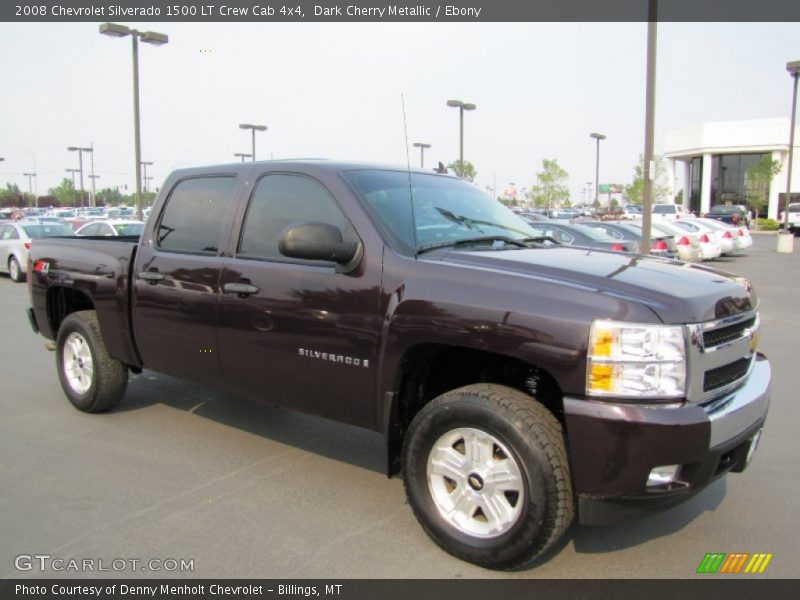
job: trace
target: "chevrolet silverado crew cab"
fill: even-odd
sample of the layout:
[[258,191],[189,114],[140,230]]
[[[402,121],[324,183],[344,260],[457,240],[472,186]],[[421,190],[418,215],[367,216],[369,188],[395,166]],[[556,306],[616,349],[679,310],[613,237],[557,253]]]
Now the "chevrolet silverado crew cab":
[[577,515],[583,523],[606,523],[661,509],[685,500],[725,473],[743,471],[755,451],[770,402],[770,365],[757,350],[759,320],[757,296],[746,279],[667,259],[559,245],[535,235],[527,223],[470,184],[450,176],[415,170],[309,160],[224,165],[174,171],[164,184],[140,237],[36,239],[30,251],[30,323],[55,345],[56,370],[66,396],[77,409],[88,412],[109,411],[123,399],[129,374],[150,369],[383,433],[388,474],[402,473],[409,503],[428,535],[447,552],[487,568],[508,569],[528,564],[556,542]]

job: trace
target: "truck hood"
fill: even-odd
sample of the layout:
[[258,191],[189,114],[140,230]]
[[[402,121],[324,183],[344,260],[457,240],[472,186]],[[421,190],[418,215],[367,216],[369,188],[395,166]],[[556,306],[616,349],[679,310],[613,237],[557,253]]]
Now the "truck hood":
[[535,281],[565,285],[565,295],[579,290],[606,294],[614,297],[646,304],[664,323],[689,323],[713,320],[752,310],[757,306],[757,298],[748,281],[735,275],[684,262],[651,257],[570,247],[554,247],[524,250],[482,251],[452,250],[438,257],[439,261],[477,270],[488,270],[531,279]]

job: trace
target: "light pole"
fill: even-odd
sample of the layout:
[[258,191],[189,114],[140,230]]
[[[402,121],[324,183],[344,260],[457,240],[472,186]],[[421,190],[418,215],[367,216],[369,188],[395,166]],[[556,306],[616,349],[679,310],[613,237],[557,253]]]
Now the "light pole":
[[251,129],[252,139],[252,159],[254,163],[256,159],[255,142],[255,131],[266,131],[268,126],[262,125],[257,125],[244,123],[239,125],[240,129]]
[[591,133],[589,137],[596,139],[596,167],[595,190],[595,201],[599,206],[599,201],[598,197],[599,191],[599,163],[600,141],[607,138],[605,135],[598,133]]
[[72,177],[72,187],[73,193],[75,190],[75,173],[79,173],[79,169],[69,168],[65,169],[66,172],[70,172]]
[[251,158],[253,155],[249,153],[234,153],[235,158],[236,157],[241,157],[241,162],[243,163],[245,162],[245,158]]
[[69,151],[77,151],[79,155],[79,161],[80,183],[81,194],[80,198],[81,202],[81,207],[84,207],[85,198],[83,174],[83,169],[82,156],[83,152],[92,152],[92,149],[89,147],[81,147],[71,146],[66,149]]
[[133,73],[134,132],[135,144],[136,201],[136,209],[137,219],[142,220],[141,192],[142,176],[141,163],[141,150],[139,104],[138,41],[140,37],[143,42],[158,46],[168,43],[169,39],[167,35],[150,31],[142,32],[122,25],[111,23],[100,24],[99,33],[113,37],[124,37],[130,35],[132,39]]
[[[32,182],[32,178],[36,178],[36,174],[35,172],[31,173],[27,173],[23,173],[23,177],[24,176],[28,177],[29,183],[29,193],[32,197],[33,195]],[[38,208],[38,197],[34,197],[35,207]]]
[[800,60],[787,63],[786,68],[793,79],[793,87],[792,104],[790,126],[790,135],[787,174],[787,179],[786,192],[784,200],[783,231],[788,233],[788,219],[791,190],[792,167],[793,157],[794,137],[796,122],[797,90],[798,88],[798,76],[800,73]]
[[145,161],[141,162],[143,169],[144,193],[147,193],[148,189],[147,181],[153,177],[148,178],[147,173],[147,166],[152,166],[154,162]]
[[642,190],[642,235],[640,247],[644,253],[649,254],[651,245],[652,206],[653,202],[652,194],[655,175],[655,167],[653,158],[656,79],[657,19],[658,0],[649,0],[648,7],[647,54],[646,73],[646,90],[644,156]]
[[412,146],[420,148],[420,168],[424,168],[424,153],[425,149],[432,147],[430,144],[418,142],[414,142]]
[[448,107],[452,107],[459,108],[460,123],[459,150],[459,162],[461,173],[458,175],[463,179],[465,174],[464,155],[464,111],[470,111],[476,109],[476,105],[471,103],[466,103],[460,100],[448,100],[446,103]]

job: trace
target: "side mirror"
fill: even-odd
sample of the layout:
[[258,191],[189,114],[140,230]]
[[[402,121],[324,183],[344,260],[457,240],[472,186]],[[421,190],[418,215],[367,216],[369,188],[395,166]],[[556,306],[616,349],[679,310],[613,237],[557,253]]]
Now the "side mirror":
[[361,249],[361,242],[344,242],[340,231],[335,227],[326,223],[312,222],[290,224],[280,234],[278,246],[280,253],[287,257],[308,260],[318,260],[335,262],[340,265],[346,265],[352,262],[359,256]]

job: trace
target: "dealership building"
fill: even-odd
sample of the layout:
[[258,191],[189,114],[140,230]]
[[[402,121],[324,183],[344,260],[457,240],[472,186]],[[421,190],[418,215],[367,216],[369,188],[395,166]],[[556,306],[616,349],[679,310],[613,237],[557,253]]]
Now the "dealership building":
[[[790,121],[787,117],[744,121],[710,122],[686,128],[666,131],[664,143],[664,151],[674,198],[677,192],[677,180],[682,174],[684,203],[696,214],[703,214],[716,204],[746,204],[752,209],[752,199],[757,198],[766,205],[767,216],[777,218],[785,196],[788,166]],[[748,169],[766,157],[770,157],[780,165],[780,171],[769,184],[756,187],[747,176]],[[791,201],[800,202],[800,153],[797,148],[800,138],[796,128]]]

